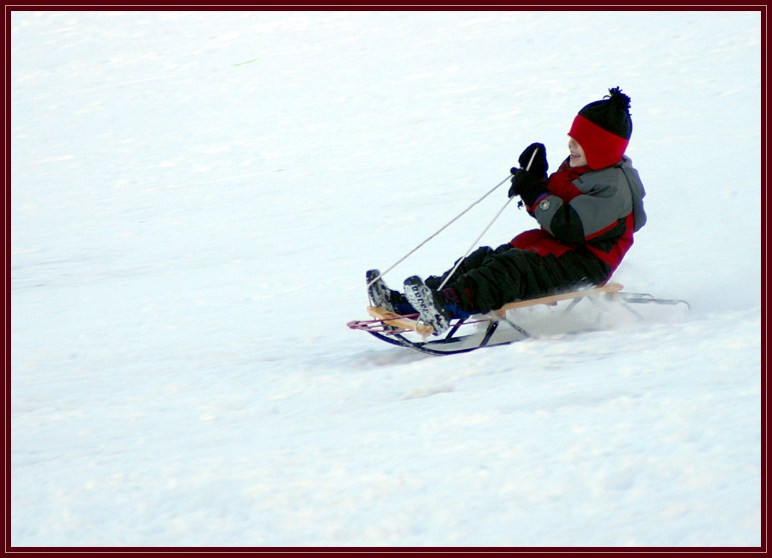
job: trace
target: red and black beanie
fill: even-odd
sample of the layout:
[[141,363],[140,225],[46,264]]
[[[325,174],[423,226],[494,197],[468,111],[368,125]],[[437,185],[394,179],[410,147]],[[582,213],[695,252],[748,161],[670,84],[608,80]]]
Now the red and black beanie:
[[568,135],[573,138],[582,146],[589,165],[592,169],[600,169],[619,163],[628,145],[632,132],[632,122],[629,111],[630,105],[630,98],[622,92],[618,86],[609,90],[610,95],[606,96],[601,100],[590,103],[581,109],[574,120]]

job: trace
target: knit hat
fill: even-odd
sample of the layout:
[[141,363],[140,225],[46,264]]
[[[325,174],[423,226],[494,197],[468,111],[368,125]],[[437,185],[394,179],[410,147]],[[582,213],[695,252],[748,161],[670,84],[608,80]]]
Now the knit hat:
[[632,131],[632,122],[629,111],[630,103],[630,98],[622,92],[618,86],[609,90],[610,95],[606,96],[601,100],[590,103],[581,109],[575,118],[568,134],[582,146],[589,165],[592,169],[600,169],[619,163],[629,143]]

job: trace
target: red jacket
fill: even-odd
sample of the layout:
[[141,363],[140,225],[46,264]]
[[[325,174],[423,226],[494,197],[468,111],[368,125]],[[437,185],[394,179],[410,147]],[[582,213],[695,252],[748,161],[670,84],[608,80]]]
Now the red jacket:
[[591,253],[610,267],[610,273],[614,272],[633,243],[633,234],[645,224],[646,219],[642,201],[645,194],[641,181],[629,158],[625,157],[616,165],[599,170],[592,170],[587,166],[571,168],[566,160],[549,178],[547,184],[548,193],[538,199],[528,210],[538,221],[542,228],[521,233],[510,242],[511,246],[539,254],[560,256],[569,251],[583,251]]

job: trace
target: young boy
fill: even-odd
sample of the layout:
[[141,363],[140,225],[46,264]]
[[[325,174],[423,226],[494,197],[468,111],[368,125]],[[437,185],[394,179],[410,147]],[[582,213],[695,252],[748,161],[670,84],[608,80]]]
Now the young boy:
[[[568,134],[569,155],[550,177],[544,144],[534,143],[527,147],[519,157],[520,169],[513,168],[509,197],[518,196],[541,228],[524,232],[498,248],[483,246],[467,256],[446,283],[450,270],[443,275],[428,277],[425,282],[416,276],[405,279],[405,294],[388,289],[381,278],[370,286],[370,296],[374,304],[401,314],[420,313],[419,320],[433,326],[436,336],[448,329],[452,319],[492,311],[510,302],[607,282],[633,243],[633,235],[647,222],[643,206],[644,189],[638,173],[624,154],[631,136],[630,98],[617,87],[609,90],[610,95],[584,106],[576,116]],[[375,269],[367,273],[368,284],[380,274]],[[436,290],[444,283],[442,291]]]

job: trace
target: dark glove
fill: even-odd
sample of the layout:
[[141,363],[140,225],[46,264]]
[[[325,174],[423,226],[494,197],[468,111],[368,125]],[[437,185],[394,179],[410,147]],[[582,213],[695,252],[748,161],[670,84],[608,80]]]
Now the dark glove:
[[[532,143],[523,151],[518,160],[521,169],[526,169],[538,177],[547,177],[548,165],[545,146],[540,143]],[[537,148],[539,150],[534,157],[533,154]],[[533,159],[529,168],[528,166],[532,156]]]
[[546,185],[546,177],[540,177],[529,171],[513,169],[514,174],[508,194],[510,198],[518,194],[529,208],[543,195],[548,193]]

